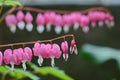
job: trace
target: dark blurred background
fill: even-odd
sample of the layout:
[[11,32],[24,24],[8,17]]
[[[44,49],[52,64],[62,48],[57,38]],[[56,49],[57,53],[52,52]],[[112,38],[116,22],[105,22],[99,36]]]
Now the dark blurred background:
[[[120,71],[115,60],[112,59],[105,62],[101,64],[96,64],[90,61],[85,59],[78,55],[70,55],[68,60],[69,61],[65,62],[62,57],[61,59],[55,61],[57,67],[64,70],[68,75],[72,77],[76,80],[120,80]],[[105,26],[101,28],[97,27],[93,29],[91,29],[86,35],[80,28],[76,31],[70,29],[70,33],[74,34],[76,41],[78,49],[80,49],[83,44],[87,43],[96,45],[101,46],[106,46],[118,49],[120,49],[120,5],[114,6],[110,5],[112,6],[104,6],[105,7],[109,9],[114,16],[115,18],[115,25],[114,27],[110,29]],[[38,32],[34,29],[32,32],[28,32],[25,30],[22,31],[17,29],[17,32],[14,34],[9,31],[4,22],[0,26],[0,44],[5,44],[9,43],[22,42],[39,40],[48,39],[54,38],[65,34],[62,31],[62,34],[58,35],[57,36],[53,29],[52,30],[51,32],[45,32],[41,34],[37,33]],[[89,5],[78,5],[72,4],[68,5],[64,4],[65,5],[60,4],[62,5],[35,5],[31,7],[34,7],[46,10],[47,9],[52,10],[56,9],[61,10],[84,10],[90,8],[102,6],[104,5],[99,4]],[[49,76],[47,77],[42,77],[43,80],[57,80],[56,78]],[[43,66],[49,66],[50,64],[49,60],[45,60]],[[4,7],[3,12],[3,14],[10,8],[8,7]],[[36,16],[36,13],[32,13],[33,16]],[[35,58],[33,62],[37,62]],[[36,25],[34,22],[34,27],[36,27]],[[57,41],[57,43],[60,43],[60,41]],[[31,5],[26,5],[29,6]],[[81,54],[80,52],[79,54]]]

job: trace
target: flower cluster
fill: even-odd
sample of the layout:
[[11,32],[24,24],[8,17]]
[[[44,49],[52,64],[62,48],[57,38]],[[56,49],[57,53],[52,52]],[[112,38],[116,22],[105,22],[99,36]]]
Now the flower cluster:
[[[82,28],[82,30],[86,33],[88,32],[90,27],[88,26],[91,26],[93,28],[97,26],[96,24],[97,22],[98,26],[102,27],[104,24],[104,23],[109,27],[114,26],[114,18],[110,13],[106,13],[101,11],[92,11],[88,12],[85,16],[85,14],[77,13],[78,12],[73,12],[69,14],[65,14],[61,15],[54,12],[45,12],[44,14],[40,13],[38,13],[36,17],[35,22],[37,25],[36,29],[38,33],[43,33],[45,31],[45,27],[47,31],[50,31],[51,30],[51,26],[54,26],[54,31],[55,29],[56,34],[60,34],[62,30],[62,27],[65,33],[69,32],[69,30],[72,26],[74,30],[77,30],[78,28]],[[11,14],[6,16],[5,20],[7,25],[10,29],[11,32],[15,33],[16,31],[16,24],[20,30],[23,30],[25,27],[27,31],[31,32],[33,30],[33,26],[32,21],[33,23],[33,17],[30,12],[28,12],[25,14],[21,11],[19,11],[15,14],[17,15]],[[26,22],[26,27],[25,25]]]
[[[32,49],[29,47],[20,48],[14,49],[7,49],[2,53],[4,53],[3,56],[1,51],[0,54],[0,65],[2,65],[3,60],[5,64],[10,64],[11,66],[11,71],[14,71],[14,65],[20,65],[22,63],[23,70],[26,70],[26,62],[30,62],[31,61],[33,56],[37,56],[38,57],[38,61],[37,61],[40,67],[42,65],[43,61],[43,59],[47,59],[50,58],[51,60],[51,66],[54,67],[55,65],[54,59],[57,58],[55,59],[59,59],[61,56],[63,52],[63,57],[66,62],[68,58],[68,55],[69,49],[68,43],[69,42],[65,41],[61,43],[61,46],[57,45],[59,44],[53,43],[54,44],[50,43],[46,43],[48,44],[43,43],[39,43],[39,42],[34,43],[34,47]],[[71,41],[70,49],[71,47],[70,52],[70,53],[73,52],[71,53],[75,52],[76,55],[77,53],[76,49],[77,51],[76,45],[74,39]]]

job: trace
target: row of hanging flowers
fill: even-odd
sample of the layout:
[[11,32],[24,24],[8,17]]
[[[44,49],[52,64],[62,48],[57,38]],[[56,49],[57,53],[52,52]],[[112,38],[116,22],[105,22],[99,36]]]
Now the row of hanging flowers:
[[[42,67],[43,59],[47,59],[50,58],[51,60],[51,66],[54,67],[55,65],[54,59],[59,59],[61,56],[62,54],[65,61],[67,61],[68,57],[68,53],[74,54],[72,53],[78,54],[76,44],[74,38],[75,37],[71,34],[68,35],[67,35],[60,37],[50,40],[37,41],[31,42],[20,43],[10,44],[4,45],[0,45],[0,47],[5,47],[10,46],[14,45],[13,46],[17,45],[34,44],[34,45],[31,49],[30,47],[26,47],[20,48],[22,47],[15,49],[5,49],[4,52],[1,52],[0,50],[0,64],[1,66],[4,60],[5,65],[6,64],[10,64],[11,66],[11,71],[14,71],[14,65],[20,65],[22,63],[23,70],[26,70],[26,62],[28,62],[32,61],[32,57],[35,56],[39,57],[38,58],[38,61],[37,61],[40,67],[41,65]],[[60,44],[62,45],[59,45],[55,43],[50,43],[53,41],[59,39],[61,39],[62,38],[65,40]],[[68,43],[65,39],[65,37],[72,37],[71,43],[70,44],[70,48]],[[44,43],[44,42],[48,42],[49,43]]]
[[[83,32],[87,33],[88,32],[90,28],[89,26],[91,26],[93,28],[97,26],[101,27],[105,25],[109,27],[115,26],[114,25],[114,18],[109,12],[99,11],[90,11],[86,14],[82,14],[81,12],[72,12],[68,14],[62,14],[62,15],[57,13],[53,11],[47,11],[43,13],[38,13],[34,18],[33,15],[29,12],[31,11],[29,11],[25,13],[24,14],[22,10],[20,10],[15,14],[10,14],[6,16],[5,20],[6,24],[9,28],[12,33],[15,33],[17,27],[21,30],[25,29],[30,32],[34,29],[32,28],[35,27],[38,33],[43,33],[45,31],[45,27],[48,32],[51,31],[51,26],[54,26],[54,32],[55,30],[56,34],[60,34],[62,30],[62,28],[65,33],[68,33],[71,27],[72,29],[72,26],[74,30],[77,30],[78,28],[82,28]],[[34,20],[37,26],[33,26]]]

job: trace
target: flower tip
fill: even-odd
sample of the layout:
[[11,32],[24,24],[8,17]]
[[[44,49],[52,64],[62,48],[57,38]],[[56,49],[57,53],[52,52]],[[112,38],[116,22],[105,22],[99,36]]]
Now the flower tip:
[[10,27],[10,31],[13,33],[17,32],[16,31],[16,26],[15,25],[11,25]]
[[66,53],[63,53],[63,57],[66,62],[68,59],[68,53],[64,54]]
[[33,29],[33,24],[32,23],[28,23],[26,26],[26,30],[29,32],[31,32]]
[[17,25],[20,30],[23,30],[25,26],[25,24],[22,20],[20,23],[19,21]]
[[60,26],[56,26],[55,29],[56,34],[60,34],[62,30],[62,27]]
[[43,25],[38,25],[40,26],[36,26],[38,27],[36,28],[38,32],[39,33],[43,33],[45,28],[44,27]]

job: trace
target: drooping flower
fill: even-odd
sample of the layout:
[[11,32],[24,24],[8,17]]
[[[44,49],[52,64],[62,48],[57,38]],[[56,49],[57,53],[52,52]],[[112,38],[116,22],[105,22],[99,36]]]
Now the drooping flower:
[[81,18],[80,21],[80,27],[82,28],[83,32],[88,33],[89,31],[89,21],[90,21],[88,16],[83,15],[79,18]]
[[105,20],[106,18],[105,22],[108,27],[113,27],[115,23],[114,22],[114,17],[108,13],[107,12],[106,16]]
[[66,62],[68,58],[68,43],[69,42],[65,41],[63,43],[62,41],[61,48],[63,52],[63,57]]
[[37,26],[37,28],[36,28],[38,32],[39,33],[43,33],[45,29],[44,25],[45,23],[44,17],[40,12],[37,16],[36,20]]
[[91,12],[91,10],[88,14],[88,16],[91,22],[91,25],[93,28],[96,27],[97,16],[97,12]]
[[3,57],[1,50],[0,53],[0,65],[2,65]]
[[61,52],[60,48],[58,44],[53,44],[51,47],[50,57],[51,59],[51,66],[54,67],[55,65],[54,58],[58,58],[56,59],[60,58],[61,54]]
[[70,15],[72,19],[73,29],[76,30],[79,28],[79,20],[81,16],[81,14],[79,13],[74,13],[76,12],[70,14]]
[[56,15],[53,25],[55,25],[55,30],[56,34],[60,34],[62,30],[62,24],[63,26],[62,17],[61,15]]
[[11,69],[12,73],[14,70],[14,66],[15,64],[18,65],[21,63],[20,57],[21,57],[18,53],[16,49],[12,51],[11,49],[6,49],[4,52],[4,56],[3,60],[4,58],[4,63],[7,64],[11,64]]
[[22,56],[22,58],[21,56],[22,60],[21,63],[22,61],[23,70],[26,70],[26,62],[30,62],[32,59],[32,50],[28,47],[23,48],[25,49],[19,48],[18,49],[19,54],[23,55]]
[[40,47],[41,47],[39,43],[35,43],[33,49],[34,56],[38,56],[38,63],[41,67],[42,66],[43,60],[43,58],[39,51],[40,51]]
[[66,33],[70,32],[69,31],[69,29],[72,25],[72,19],[70,15],[64,14],[63,17],[63,23],[64,27],[63,25],[63,31]]
[[99,27],[102,27],[104,25],[105,15],[107,15],[103,12],[96,12],[97,14],[97,18]]
[[27,12],[25,16],[25,20],[27,24],[26,23],[26,27],[27,31],[31,32],[33,29],[33,23],[32,25],[33,18],[30,12]]
[[74,51],[75,54],[78,54],[78,51],[76,45],[74,38],[71,42],[70,47],[70,52],[72,55]]
[[20,30],[23,30],[25,26],[24,17],[25,19],[24,13],[22,11],[18,11],[16,15],[17,21],[18,21],[17,25]]
[[12,33],[15,33],[16,32],[16,28],[17,20],[15,15],[11,14],[9,15],[7,15],[5,19],[6,23],[6,24],[9,28]]
[[53,23],[56,16],[56,13],[54,12],[46,12],[45,14],[44,12],[44,17],[46,25],[46,29],[49,33],[51,30],[51,26]]

